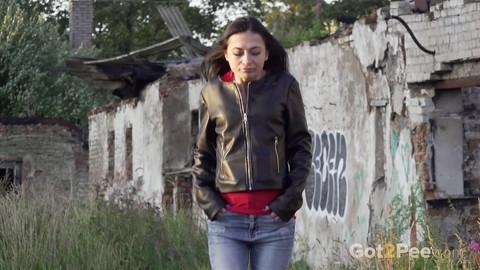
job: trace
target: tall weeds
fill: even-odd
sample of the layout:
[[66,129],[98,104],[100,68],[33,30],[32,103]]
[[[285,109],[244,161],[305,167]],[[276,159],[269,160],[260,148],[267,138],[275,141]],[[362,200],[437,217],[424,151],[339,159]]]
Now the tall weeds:
[[120,209],[115,206],[97,202],[81,202],[50,195],[40,196],[23,196],[8,194],[0,197],[0,269],[208,269],[208,260],[205,233],[196,227],[188,214],[181,213],[168,217],[160,216],[154,208],[148,206],[135,208],[131,207]]

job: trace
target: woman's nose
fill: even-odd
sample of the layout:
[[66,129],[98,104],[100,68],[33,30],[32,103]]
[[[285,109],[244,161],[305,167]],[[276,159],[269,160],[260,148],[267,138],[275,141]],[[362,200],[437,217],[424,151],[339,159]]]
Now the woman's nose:
[[245,53],[243,56],[243,59],[242,59],[244,63],[248,63],[250,62],[252,58],[250,54],[249,53]]

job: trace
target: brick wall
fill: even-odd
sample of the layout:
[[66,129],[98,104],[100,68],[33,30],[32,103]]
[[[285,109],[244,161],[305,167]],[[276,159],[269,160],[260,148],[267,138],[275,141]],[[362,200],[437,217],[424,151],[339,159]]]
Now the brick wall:
[[88,193],[88,150],[86,144],[85,132],[83,132],[72,125],[61,121],[42,120],[20,124],[0,122],[0,162],[6,162],[11,161],[23,163],[25,166],[22,171],[22,184],[35,191],[40,191],[52,189],[68,196],[79,197],[85,197]]
[[391,1],[391,15],[399,15],[409,26],[418,40],[426,49],[435,51],[435,55],[431,55],[424,52],[418,47],[403,25],[392,19],[388,21],[392,32],[402,32],[405,37],[406,63],[406,78],[408,83],[424,83],[428,81],[436,81],[444,79],[456,79],[480,75],[480,69],[470,66],[478,67],[479,63],[457,64],[466,60],[472,61],[480,58],[480,45],[478,41],[480,36],[480,27],[478,23],[480,19],[480,2],[469,0],[452,0],[430,6],[430,12],[421,14],[410,14],[412,10],[404,6],[405,1]]
[[69,45],[70,51],[76,50],[82,47],[86,48],[90,48],[92,45],[93,17],[94,7],[94,0],[70,0],[69,15],[70,13],[69,22],[69,27],[70,31],[69,36]]
[[389,32],[404,36],[405,64],[405,77],[408,88],[405,103],[411,125],[411,136],[416,169],[422,185],[429,215],[433,222],[434,226],[438,226],[439,234],[452,247],[457,246],[455,233],[467,239],[478,238],[479,225],[475,222],[480,217],[477,198],[480,194],[480,166],[478,161],[480,152],[480,124],[479,120],[480,88],[480,45],[478,41],[480,37],[480,1],[472,0],[449,0],[445,1],[432,1],[429,12],[418,14],[412,14],[412,7],[408,5],[408,1],[391,1],[390,6],[390,13],[401,17],[411,29],[421,45],[436,54],[429,54],[421,50],[405,27],[396,20],[388,20]]
[[462,88],[462,98],[464,107],[463,114],[464,138],[464,188],[466,196],[480,196],[480,87]]
[[[480,195],[480,118],[480,87],[466,87],[455,89],[445,90],[423,89],[419,91],[425,94],[421,97],[408,97],[406,102],[413,125],[411,134],[416,170],[424,192],[428,213],[433,225],[440,233],[449,246],[454,247],[458,244],[455,234],[459,235],[467,239],[477,239],[480,229],[477,221],[480,217],[478,199]],[[447,140],[442,142],[438,137],[446,135]],[[443,95],[447,97],[441,103],[439,98]],[[440,175],[444,171],[447,175]],[[440,177],[444,179],[441,184]],[[452,163],[458,165],[452,167]]]

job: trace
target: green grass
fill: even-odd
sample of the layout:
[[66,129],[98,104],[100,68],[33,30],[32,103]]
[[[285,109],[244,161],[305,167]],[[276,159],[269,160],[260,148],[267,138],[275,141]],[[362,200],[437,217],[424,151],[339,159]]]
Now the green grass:
[[[191,214],[186,212],[165,216],[159,215],[157,209],[148,205],[128,204],[121,209],[116,206],[100,202],[82,202],[55,196],[53,192],[42,196],[36,195],[15,195],[4,193],[0,195],[0,270],[13,269],[160,269],[209,269],[207,241],[205,231],[194,224]],[[303,262],[296,262],[291,265],[290,270],[309,270],[308,266]]]
[[[25,192],[21,195],[0,193],[0,270],[21,269],[177,269],[209,269],[207,241],[205,231],[197,226],[189,212],[165,215],[160,215],[158,209],[147,204],[125,203],[122,208],[104,202],[71,200],[51,193],[40,196]],[[426,240],[418,245],[432,248],[432,257],[424,259],[420,258],[414,259],[406,257],[388,259],[374,258],[366,260],[350,260],[350,265],[336,264],[327,269],[452,269],[478,269],[480,262],[480,253],[468,251],[468,242],[458,237],[459,247],[453,251],[446,248],[444,244],[435,239],[427,226]],[[389,243],[400,243],[397,234],[393,228],[378,231],[376,241],[372,246],[379,244],[385,247]],[[303,260],[291,262],[289,270],[306,270],[313,269]]]
[[84,203],[51,196],[29,198],[25,196],[7,195],[0,198],[0,269],[208,269],[208,258],[205,233],[194,225],[189,215],[185,213],[167,217],[159,216],[154,209],[150,207],[121,209],[101,203]]

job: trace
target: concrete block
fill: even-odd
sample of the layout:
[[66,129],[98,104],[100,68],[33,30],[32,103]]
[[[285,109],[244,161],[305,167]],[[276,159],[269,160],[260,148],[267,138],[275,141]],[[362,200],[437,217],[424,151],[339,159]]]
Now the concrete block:
[[[451,19],[451,23],[457,25],[459,22],[459,17],[457,16],[453,16]],[[459,14],[454,14],[457,15]]]
[[[445,24],[449,26],[452,24],[452,18],[450,15],[446,18],[445,19]],[[450,10],[447,11],[447,12],[448,13]]]
[[473,53],[472,50],[465,50],[463,51],[464,53],[464,59],[471,59],[473,57]]
[[468,15],[471,15],[471,21],[475,21],[479,19],[480,17],[480,12],[476,11],[478,12],[473,12]]
[[444,26],[445,25],[445,21],[444,18],[440,18],[437,20],[437,24],[439,28]]
[[472,58],[480,58],[480,48],[476,48],[472,50]]
[[447,73],[452,71],[452,69],[451,65],[446,64],[442,63],[435,63],[434,66],[434,73],[439,74]]
[[445,3],[449,3],[447,2],[449,1],[443,3],[439,3],[430,8],[431,11],[439,11],[444,9],[445,7]]
[[466,42],[467,46],[467,49],[472,50],[476,48],[477,48],[477,41],[472,39],[469,39],[467,43]]
[[464,4],[464,0],[450,0],[450,6],[452,7],[463,6]]
[[404,1],[391,1],[390,4],[390,9],[396,9],[401,8],[406,6],[410,6],[408,2]]

